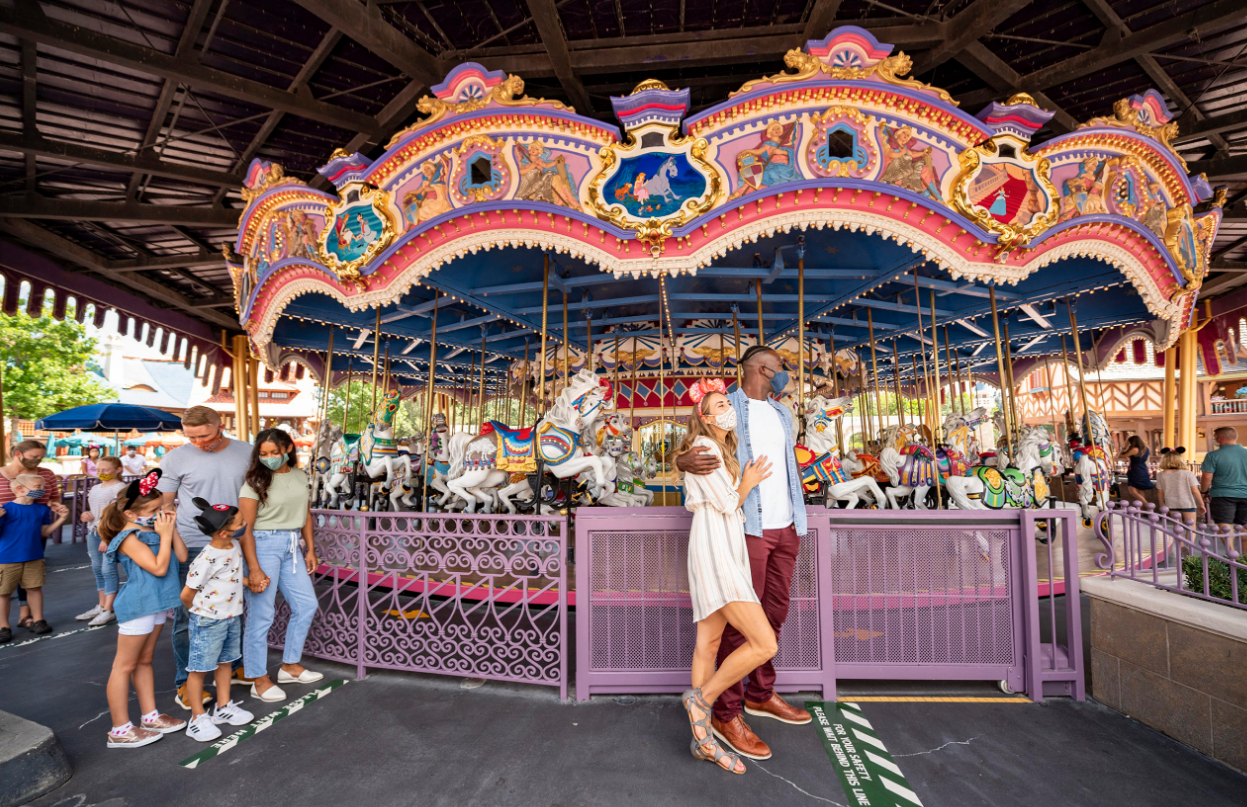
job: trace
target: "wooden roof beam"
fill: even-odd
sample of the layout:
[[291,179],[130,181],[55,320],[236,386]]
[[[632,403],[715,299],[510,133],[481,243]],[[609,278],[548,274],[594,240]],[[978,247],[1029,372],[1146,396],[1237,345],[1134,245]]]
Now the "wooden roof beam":
[[409,77],[430,86],[441,81],[445,72],[444,67],[438,60],[385,20],[379,8],[371,3],[362,4],[353,0],[294,0],[297,4],[337,29],[365,48],[404,72]]
[[1033,0],[975,0],[968,7],[943,24],[947,37],[932,49],[918,56],[915,60],[912,75],[921,75],[955,57],[968,46],[1006,20],[1019,10],[1030,4]]
[[104,202],[48,197],[35,194],[0,197],[0,218],[15,219],[36,219],[170,224],[183,224],[197,226],[237,227],[240,211],[222,208],[143,204],[135,202]]
[[588,95],[583,84],[571,66],[568,44],[559,13],[553,0],[527,0],[531,15],[548,54],[553,71],[573,105],[581,114],[590,115],[593,109]]
[[170,178],[197,184],[235,188],[241,185],[243,177],[239,174],[163,161],[149,154],[129,154],[99,148],[81,143],[45,139],[37,130],[21,132],[0,131],[0,150],[9,150],[32,156],[49,158],[98,167]]

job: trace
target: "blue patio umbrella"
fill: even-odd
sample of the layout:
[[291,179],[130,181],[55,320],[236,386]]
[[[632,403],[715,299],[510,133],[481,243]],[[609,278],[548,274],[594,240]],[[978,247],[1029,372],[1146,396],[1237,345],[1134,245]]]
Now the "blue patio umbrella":
[[[150,407],[117,403],[104,403],[77,407],[37,420],[35,429],[50,431],[61,431],[112,432],[117,444],[117,433],[123,430],[156,431],[173,431],[181,428],[180,418],[168,412]],[[116,445],[115,451],[120,454],[120,446]]]

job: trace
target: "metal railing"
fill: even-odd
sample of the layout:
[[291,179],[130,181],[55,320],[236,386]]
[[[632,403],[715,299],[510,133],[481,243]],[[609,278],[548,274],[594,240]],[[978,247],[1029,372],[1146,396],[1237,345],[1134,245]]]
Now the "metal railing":
[[1209,402],[1210,408],[1209,415],[1232,414],[1240,414],[1247,413],[1247,399],[1234,399],[1236,400],[1213,401]]
[[[312,578],[320,606],[304,646],[308,655],[356,665],[359,677],[370,667],[556,686],[565,701],[568,687],[568,528],[566,516],[350,513],[336,510],[313,510],[315,543],[321,563]],[[270,646],[281,648],[290,611],[282,600],[269,635]]]
[[[1096,557],[1096,565],[1110,576],[1139,581],[1170,591],[1247,611],[1244,588],[1247,584],[1247,566],[1241,562],[1240,548],[1247,537],[1247,529],[1240,526],[1221,528],[1214,524],[1188,524],[1165,509],[1149,504],[1109,502],[1108,508],[1098,515],[1095,522],[1095,532],[1106,550]],[[1187,579],[1188,574],[1201,582],[1193,589]],[[1224,590],[1228,596],[1217,596],[1213,590]],[[1120,557],[1115,549],[1120,544]]]

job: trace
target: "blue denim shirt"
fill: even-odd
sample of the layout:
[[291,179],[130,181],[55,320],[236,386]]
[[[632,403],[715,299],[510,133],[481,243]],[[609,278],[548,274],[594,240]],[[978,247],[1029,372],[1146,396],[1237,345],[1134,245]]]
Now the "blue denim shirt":
[[126,555],[118,551],[126,538],[133,534],[150,548],[154,555],[159,555],[160,537],[156,532],[131,528],[118,533],[109,545],[105,555],[105,563],[119,562],[126,572],[127,580],[114,602],[114,611],[119,622],[123,622],[174,608],[181,604],[180,597],[182,586],[179,577],[179,562],[176,556],[171,556],[166,574],[162,577],[155,576],[143,569]]
[[[801,484],[801,477],[796,465],[794,442],[792,436],[792,414],[788,409],[772,399],[768,399],[768,403],[778,412],[784,427],[785,438],[784,449],[795,529],[798,535],[804,535],[808,532],[803,494]],[[738,388],[727,396],[737,415],[737,434],[738,438],[737,459],[741,468],[754,459],[749,438],[749,397]],[[763,533],[759,490],[756,486],[748,495],[741,507],[745,517],[745,534],[759,536]],[[777,461],[772,457],[773,464]]]

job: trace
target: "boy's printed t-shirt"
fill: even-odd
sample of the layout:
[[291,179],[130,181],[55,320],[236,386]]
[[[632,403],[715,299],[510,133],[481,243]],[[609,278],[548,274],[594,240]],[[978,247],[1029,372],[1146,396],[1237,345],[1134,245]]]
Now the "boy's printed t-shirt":
[[186,585],[197,591],[189,612],[208,618],[224,619],[243,614],[242,552],[236,542],[230,549],[219,549],[210,545],[204,548],[192,563],[187,576]]
[[5,513],[0,519],[0,564],[19,563],[42,559],[44,555],[42,527],[50,524],[55,520],[50,507],[45,503],[19,504],[11,501],[3,505]]

